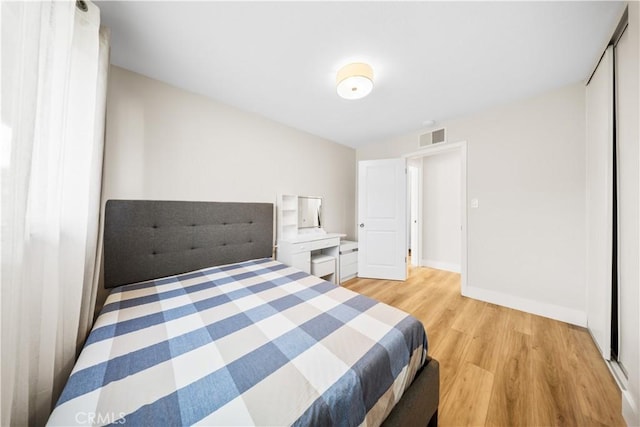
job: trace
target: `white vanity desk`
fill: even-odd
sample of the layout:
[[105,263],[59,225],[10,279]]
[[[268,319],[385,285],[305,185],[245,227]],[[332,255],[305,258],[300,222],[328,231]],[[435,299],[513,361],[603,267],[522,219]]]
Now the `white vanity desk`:
[[338,233],[310,233],[308,234],[300,234],[295,237],[280,239],[277,245],[277,254],[276,259],[281,262],[299,269],[319,277],[324,277],[334,283],[339,283],[340,274],[339,269],[340,243],[340,239],[347,235]]
[[[341,238],[346,236],[345,234],[324,232],[322,216],[322,197],[290,195],[278,195],[277,208],[277,236],[276,259],[285,264],[297,268],[315,276],[323,278],[336,284],[341,282],[340,266],[342,262],[340,255]],[[354,275],[357,269],[347,263],[345,267],[345,272]]]

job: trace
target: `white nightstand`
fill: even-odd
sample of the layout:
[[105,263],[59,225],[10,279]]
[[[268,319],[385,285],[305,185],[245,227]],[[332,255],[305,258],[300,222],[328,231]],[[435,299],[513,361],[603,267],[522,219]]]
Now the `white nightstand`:
[[339,270],[340,276],[340,283],[350,279],[356,277],[358,270],[358,242],[355,241],[341,240],[340,245],[340,266]]

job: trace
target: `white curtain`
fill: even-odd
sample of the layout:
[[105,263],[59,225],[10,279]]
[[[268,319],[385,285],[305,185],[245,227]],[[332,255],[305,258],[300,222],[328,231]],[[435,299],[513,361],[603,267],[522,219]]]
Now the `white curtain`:
[[63,387],[91,323],[97,282],[96,259],[99,220],[108,55],[108,31],[100,28],[99,9],[90,2],[60,1],[2,2],[2,111],[0,156],[2,197],[1,212],[1,355],[1,402],[0,425],[44,425]]

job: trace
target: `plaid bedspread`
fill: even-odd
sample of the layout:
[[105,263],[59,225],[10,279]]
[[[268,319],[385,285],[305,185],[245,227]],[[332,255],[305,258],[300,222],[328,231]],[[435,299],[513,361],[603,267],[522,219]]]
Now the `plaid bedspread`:
[[334,425],[338,426],[379,425],[388,414],[425,360],[427,344],[423,325],[408,314],[270,259],[261,259],[203,270],[114,289],[108,298],[49,420],[50,425],[99,425],[104,424],[137,425]]

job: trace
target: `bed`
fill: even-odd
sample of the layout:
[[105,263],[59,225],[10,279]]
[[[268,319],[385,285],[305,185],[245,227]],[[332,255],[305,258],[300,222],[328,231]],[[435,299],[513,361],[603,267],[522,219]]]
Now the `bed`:
[[425,331],[419,321],[401,311],[325,281],[273,260],[273,204],[264,203],[238,203],[110,200],[105,208],[104,260],[104,285],[113,288],[86,342],[69,379],[49,420],[49,425],[335,425],[436,426],[439,391],[439,362],[428,357]]

